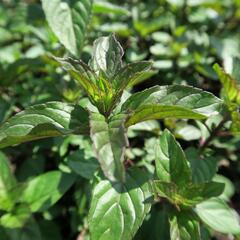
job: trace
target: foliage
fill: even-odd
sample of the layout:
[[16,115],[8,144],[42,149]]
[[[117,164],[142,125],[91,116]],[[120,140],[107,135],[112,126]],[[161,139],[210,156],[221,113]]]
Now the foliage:
[[240,47],[239,36],[240,4],[238,0],[218,1],[183,1],[166,0],[150,1],[65,0],[37,1],[2,0],[0,7],[0,149],[0,235],[3,240],[52,240],[71,239],[98,240],[163,239],[179,240],[234,239],[240,238],[239,207],[239,176],[240,94]]

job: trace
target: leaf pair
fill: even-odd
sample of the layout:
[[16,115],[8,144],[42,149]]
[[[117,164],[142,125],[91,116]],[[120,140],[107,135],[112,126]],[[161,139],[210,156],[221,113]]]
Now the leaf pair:
[[224,186],[223,184],[215,182],[193,183],[191,169],[184,153],[180,146],[176,141],[172,134],[166,129],[161,136],[158,143],[156,147],[156,168],[157,180],[154,181],[154,185],[157,193],[160,196],[168,199],[171,203],[179,208],[192,207],[201,202],[209,198],[220,195],[222,193]]
[[151,63],[146,61],[128,64],[123,66],[122,62],[123,50],[120,44],[116,39],[114,35],[110,35],[109,37],[101,37],[94,42],[92,58],[91,59],[89,65],[87,65],[81,61],[70,58],[63,59],[57,58],[56,59],[80,85],[87,93],[91,101],[98,109],[100,113],[108,117],[120,99],[124,89],[128,86],[132,84],[146,71],[151,67]]

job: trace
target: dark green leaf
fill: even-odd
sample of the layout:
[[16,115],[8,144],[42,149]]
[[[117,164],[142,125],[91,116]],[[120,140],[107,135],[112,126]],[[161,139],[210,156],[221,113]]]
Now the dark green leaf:
[[45,210],[57,202],[63,195],[72,185],[75,179],[75,175],[66,174],[59,171],[51,171],[38,176],[29,181],[26,188],[22,194],[20,201],[28,204],[32,212],[43,211]]
[[186,184],[191,182],[191,172],[190,167],[183,151],[180,145],[176,141],[174,137],[168,130],[164,130],[163,134],[160,137],[159,141],[156,146],[155,158],[156,164],[156,171],[158,179],[164,181],[168,182],[172,182],[179,186],[182,186]]
[[211,181],[214,176],[216,173],[217,168],[218,158],[209,156],[210,157],[201,157],[198,150],[194,148],[188,148],[186,152],[187,159],[189,160],[191,166],[192,174],[192,179],[194,183],[201,183]]
[[124,167],[123,165],[125,150],[128,143],[126,136],[126,130],[124,124],[126,117],[124,114],[115,115],[107,121],[104,116],[98,113],[92,113],[90,116],[90,130],[97,157],[100,163],[102,169],[106,177],[113,181],[117,180],[124,181]]
[[193,87],[176,85],[170,86],[156,86],[135,94],[128,98],[126,102],[122,105],[122,111],[126,111],[131,113],[131,116],[126,123],[126,126],[130,126],[139,122],[153,119],[172,118],[200,119],[203,119],[209,116],[217,113],[220,109],[221,104],[221,100],[217,98],[212,94]]
[[92,240],[106,239],[117,240],[131,240],[142,223],[151,206],[149,202],[151,195],[147,177],[139,170],[135,169],[126,174],[126,183],[112,183],[108,180],[102,180],[94,188],[89,216],[89,225]]
[[42,0],[42,5],[48,22],[53,31],[58,38],[61,43],[73,54],[78,56],[83,46],[84,37],[86,30],[91,14],[92,4],[92,0],[84,0],[80,1],[70,0],[66,1],[62,0],[53,0],[49,1],[47,0]]
[[75,172],[81,176],[88,179],[91,179],[96,171],[99,167],[99,165],[95,157],[87,157],[84,151],[84,149],[81,149],[67,156],[65,160],[70,168]]
[[33,140],[40,139],[48,137],[52,137],[76,133],[88,133],[89,129],[88,124],[88,112],[80,106],[76,106],[65,103],[57,102],[50,102],[43,104],[37,105],[27,108],[26,110],[19,113],[2,124],[0,128],[0,148],[1,148],[21,143]]

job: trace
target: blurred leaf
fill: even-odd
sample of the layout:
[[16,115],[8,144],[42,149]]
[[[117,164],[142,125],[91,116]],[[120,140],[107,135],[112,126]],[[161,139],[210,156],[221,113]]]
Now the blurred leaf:
[[95,13],[112,14],[123,16],[125,15],[129,15],[130,13],[126,8],[116,5],[106,1],[95,1],[93,5],[93,12]]
[[196,206],[196,211],[201,220],[210,227],[215,230],[222,233],[229,234],[238,234],[240,233],[240,229],[239,218],[236,212],[227,205],[224,201],[219,198],[212,198]]
[[45,173],[34,178],[27,183],[27,186],[20,198],[21,202],[27,203],[32,212],[43,211],[47,209],[57,202],[63,195],[71,186],[75,180],[75,175],[66,174],[59,171],[52,171]]

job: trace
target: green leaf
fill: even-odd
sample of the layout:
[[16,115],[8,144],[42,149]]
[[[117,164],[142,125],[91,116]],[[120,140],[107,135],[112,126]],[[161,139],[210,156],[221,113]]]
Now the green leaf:
[[118,73],[113,79],[113,84],[115,88],[118,92],[122,92],[127,86],[135,85],[133,84],[145,73],[149,70],[152,64],[152,62],[146,61],[139,61],[141,62],[132,63],[128,64],[120,69]]
[[191,207],[212,197],[214,197],[218,196],[222,193],[224,188],[224,184],[215,182],[211,182],[198,184],[189,183],[181,186],[177,186],[175,183],[171,182],[167,182],[155,180],[154,183],[155,188],[158,195],[162,197],[166,198],[174,205],[178,206]]
[[170,226],[170,230],[171,240],[201,240],[200,231],[200,225],[193,213],[189,211],[182,211],[178,212],[176,211],[172,211],[169,218]]
[[23,205],[16,206],[18,207],[12,211],[12,212],[4,214],[0,219],[0,225],[6,228],[19,228],[23,227],[29,218],[30,218],[31,214],[29,207],[23,204]]
[[84,151],[84,149],[79,149],[81,150],[76,151],[73,153],[68,155],[65,160],[70,168],[76,173],[85,178],[90,179],[91,179],[99,167],[99,163],[97,162],[96,158],[92,157],[87,157]]
[[1,148],[21,143],[33,140],[70,134],[88,133],[89,129],[88,122],[89,124],[88,116],[88,112],[80,106],[76,106],[65,103],[57,102],[48,102],[50,103],[41,104],[30,107],[23,111],[17,114],[13,117],[9,119],[0,126],[0,148]]
[[240,89],[236,80],[230,75],[223,70],[218,64],[214,64],[213,68],[217,73],[223,86],[225,95],[228,101],[233,102],[235,102],[240,105]]
[[239,217],[237,213],[231,208],[222,200],[219,198],[212,198],[196,206],[196,211],[201,220],[210,227],[215,230],[222,233],[229,234],[240,234],[240,230]]
[[79,56],[81,50],[83,46],[85,32],[89,21],[91,16],[92,2],[91,0],[84,0],[80,1],[70,0],[66,1],[62,0],[52,0],[50,1],[46,0],[42,0],[42,6],[46,16],[48,22],[51,28],[62,44],[74,55]]
[[193,87],[178,85],[174,85],[170,86],[155,86],[138,93],[136,93],[129,97],[122,107],[122,111],[130,112],[131,114],[130,118],[126,121],[126,127],[137,123],[143,121],[155,119],[170,118],[202,119],[203,119],[211,115],[216,114],[219,110],[222,102],[212,94]]
[[31,216],[24,225],[23,227],[19,228],[6,228],[4,229],[6,233],[9,237],[7,240],[43,240],[41,236],[40,230],[37,223],[36,222]]
[[109,37],[101,37],[94,41],[93,51],[92,58],[90,62],[91,67],[92,67],[97,74],[100,75],[109,80],[120,70],[122,66],[122,62],[123,50],[120,44],[116,39],[114,35],[110,35]]
[[168,182],[172,182],[179,186],[181,186],[191,182],[191,172],[190,167],[183,151],[181,147],[177,142],[172,134],[168,130],[164,130],[164,131],[156,145],[155,154],[156,168],[156,172],[158,179],[164,181]]
[[1,152],[0,153],[0,209],[5,210],[9,210],[13,207],[14,203],[14,199],[12,199],[12,195],[10,192],[17,184],[15,179],[12,173],[6,156]]
[[112,117],[107,121],[104,116],[98,113],[91,113],[90,118],[90,128],[91,136],[97,157],[100,163],[102,169],[106,177],[113,181],[117,180],[124,181],[124,167],[123,165],[125,150],[128,144],[128,141],[126,135],[126,130],[124,126],[125,118],[126,120],[126,115],[122,114],[116,115]]
[[45,210],[57,202],[72,185],[75,180],[75,175],[66,174],[59,171],[52,171],[45,173],[34,178],[28,182],[26,188],[22,194],[20,201],[24,203],[27,203],[32,212],[37,212]]
[[127,15],[131,14],[130,13],[128,10],[122,7],[111,3],[106,1],[95,1],[93,5],[93,12],[96,13],[113,14],[122,16]]
[[101,180],[95,187],[93,193],[89,215],[89,223],[91,238],[93,240],[107,239],[116,240],[128,240],[132,239],[138,229],[141,225],[146,215],[149,211],[151,206],[149,202],[151,195],[148,180],[144,173],[139,170],[135,169],[129,171],[126,175],[126,183],[112,183],[108,180]]
[[190,148],[186,150],[186,156],[190,163],[192,172],[192,179],[194,183],[201,183],[211,181],[215,174],[216,174],[217,168],[218,158],[209,156],[210,157],[201,157],[198,150],[194,148]]

